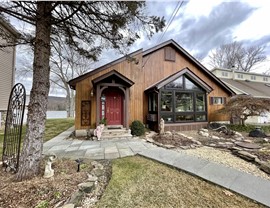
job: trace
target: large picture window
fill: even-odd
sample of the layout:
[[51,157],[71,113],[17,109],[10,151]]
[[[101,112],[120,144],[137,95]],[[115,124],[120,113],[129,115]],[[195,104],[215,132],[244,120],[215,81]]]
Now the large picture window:
[[189,78],[183,75],[167,84],[160,90],[160,116],[164,119],[166,123],[193,122],[207,121],[206,95],[206,91],[204,90]]

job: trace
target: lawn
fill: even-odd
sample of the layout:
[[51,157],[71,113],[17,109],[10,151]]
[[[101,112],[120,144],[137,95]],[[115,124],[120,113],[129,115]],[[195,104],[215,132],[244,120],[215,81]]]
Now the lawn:
[[[46,123],[46,127],[45,132],[44,142],[49,140],[56,136],[62,132],[66,130],[74,125],[74,119],[47,119]],[[3,146],[4,134],[4,130],[0,130],[0,157],[2,157]],[[26,127],[24,124],[22,131],[22,138],[23,140],[26,131]]]
[[127,207],[131,208],[136,207],[208,207],[240,207],[265,207],[235,193],[230,192],[225,189],[178,170],[156,162],[138,156],[119,159],[113,161],[113,171],[111,180],[107,187],[103,196],[96,206],[99,207],[119,207],[123,208]]

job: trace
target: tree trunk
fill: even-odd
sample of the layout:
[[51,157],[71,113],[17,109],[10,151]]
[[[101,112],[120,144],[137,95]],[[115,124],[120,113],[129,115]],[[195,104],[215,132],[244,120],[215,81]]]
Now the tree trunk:
[[66,106],[67,112],[67,118],[74,118],[74,94],[73,90],[72,90],[68,88],[67,90],[66,88],[66,93],[67,93],[66,98],[66,102],[67,108]]
[[39,173],[41,159],[43,147],[43,139],[45,128],[47,106],[49,89],[50,87],[49,77],[50,71],[49,65],[51,33],[51,11],[52,5],[48,2],[41,2],[37,1],[36,37],[34,47],[33,77],[33,83],[32,88],[30,94],[30,100],[28,109],[27,126],[26,136],[24,140],[23,148],[22,153],[20,158],[19,169],[17,175],[17,180],[19,181],[31,178],[35,176]]

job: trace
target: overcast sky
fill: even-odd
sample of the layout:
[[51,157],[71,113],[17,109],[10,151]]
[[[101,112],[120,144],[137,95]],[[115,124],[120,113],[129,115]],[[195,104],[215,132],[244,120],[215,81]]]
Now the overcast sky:
[[[241,41],[246,45],[264,45],[266,54],[270,60],[270,29],[268,21],[270,20],[270,0],[235,1],[201,0],[184,1],[173,21],[161,40],[157,41],[161,38],[162,33],[155,34],[150,41],[145,36],[139,40],[130,48],[129,52],[137,50],[141,48],[146,49],[168,40],[173,39],[190,53],[196,57],[204,58],[202,62],[209,70],[212,66],[209,66],[207,56],[210,51],[223,44],[235,41]],[[147,7],[145,12],[153,15],[164,16],[167,22],[170,18],[178,2],[176,1],[147,1]],[[103,52],[99,62],[94,65],[99,66],[107,63],[117,58],[122,55],[109,50]],[[269,60],[253,72],[263,72],[270,69]],[[29,92],[31,85],[31,78],[21,80],[25,85]],[[26,60],[27,58],[21,54],[19,47],[17,54],[18,60]],[[61,95],[55,90],[51,94]]]

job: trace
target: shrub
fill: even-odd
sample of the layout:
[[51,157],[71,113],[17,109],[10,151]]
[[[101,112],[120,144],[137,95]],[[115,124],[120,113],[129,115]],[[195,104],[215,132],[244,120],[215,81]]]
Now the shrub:
[[140,136],[144,134],[145,131],[144,126],[142,122],[138,120],[136,120],[132,122],[131,127],[131,134],[136,136]]

